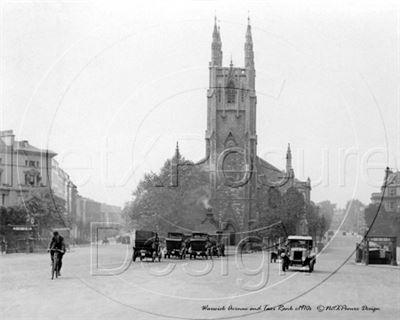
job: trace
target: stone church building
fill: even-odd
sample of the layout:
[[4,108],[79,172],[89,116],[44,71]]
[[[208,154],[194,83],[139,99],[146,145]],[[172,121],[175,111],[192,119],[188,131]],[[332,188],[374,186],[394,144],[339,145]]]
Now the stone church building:
[[212,37],[211,52],[211,60],[209,64],[209,87],[207,91],[206,157],[198,163],[205,171],[209,172],[210,184],[210,207],[202,227],[208,224],[214,225],[216,229],[232,235],[231,242],[235,242],[241,237],[233,235],[252,229],[257,228],[258,214],[255,207],[257,189],[261,187],[273,188],[284,194],[289,187],[294,187],[303,194],[306,201],[310,202],[310,180],[300,181],[296,179],[292,166],[292,156],[289,144],[287,151],[286,164],[286,170],[280,170],[257,155],[256,109],[257,105],[257,100],[255,80],[256,76],[251,25],[248,21],[244,47],[245,55],[243,67],[234,66],[231,60],[229,66],[223,66],[223,56],[220,29],[215,20]]

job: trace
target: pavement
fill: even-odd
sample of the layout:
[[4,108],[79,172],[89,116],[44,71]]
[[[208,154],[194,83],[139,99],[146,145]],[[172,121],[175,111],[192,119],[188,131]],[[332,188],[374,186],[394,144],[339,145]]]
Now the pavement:
[[209,260],[163,260],[159,262],[131,262],[131,248],[121,244],[74,248],[64,256],[62,276],[54,281],[50,277],[50,257],[46,254],[12,254],[0,257],[0,319],[198,319],[230,319],[242,317],[249,319],[382,319],[396,319],[400,313],[400,267],[373,265],[367,266],[354,263],[354,251],[357,238],[350,236],[338,236],[318,255],[314,273],[293,269],[285,273],[281,272],[279,263],[269,263],[267,252],[236,255],[234,250],[230,250],[228,257]]

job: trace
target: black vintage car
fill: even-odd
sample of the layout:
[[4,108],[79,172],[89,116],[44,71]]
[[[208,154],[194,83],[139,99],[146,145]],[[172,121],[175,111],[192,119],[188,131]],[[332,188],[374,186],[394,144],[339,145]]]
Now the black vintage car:
[[154,262],[156,259],[161,260],[161,252],[159,243],[159,239],[157,233],[151,231],[135,230],[134,237],[133,256],[132,258],[134,262],[138,257],[141,261],[146,258],[150,258]]
[[208,254],[207,253],[208,250],[207,245],[210,244],[210,240],[208,240],[208,234],[204,233],[196,232],[195,231],[189,241],[189,246],[188,251],[190,259],[198,257],[204,257],[207,259]]
[[184,241],[184,233],[170,232],[165,240],[166,244],[166,249],[165,258],[178,257],[181,259],[185,259],[186,253],[186,245]]
[[282,271],[288,270],[290,266],[294,266],[307,267],[309,272],[313,272],[316,259],[315,249],[313,245],[313,240],[311,236],[288,236],[286,249],[284,253],[281,254],[282,260]]

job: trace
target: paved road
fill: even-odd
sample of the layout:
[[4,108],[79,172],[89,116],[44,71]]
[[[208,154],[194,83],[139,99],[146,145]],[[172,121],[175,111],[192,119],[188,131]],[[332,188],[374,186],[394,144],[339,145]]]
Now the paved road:
[[[290,271],[284,274],[279,271],[279,264],[269,264],[267,257],[261,253],[245,254],[241,256],[231,255],[225,258],[208,261],[171,261],[130,263],[130,250],[121,245],[100,246],[96,257],[96,248],[76,248],[65,255],[62,277],[56,280],[50,280],[50,258],[44,254],[14,254],[0,257],[0,319],[174,319],[179,318],[209,319],[245,316],[249,319],[300,319],[304,318],[319,319],[381,319],[394,319],[400,314],[400,269],[395,267],[357,265],[351,256],[357,238],[341,236],[334,240],[331,244],[317,259],[316,269],[314,273]],[[320,304],[320,309],[329,305],[346,305],[347,311],[316,311]],[[278,309],[265,311],[258,310],[282,304],[293,310]],[[107,275],[91,276],[91,266],[96,270],[102,269]],[[349,310],[349,308],[361,308],[365,306],[380,309],[375,311]],[[236,310],[228,310],[231,305]],[[294,310],[300,308],[311,310]]]

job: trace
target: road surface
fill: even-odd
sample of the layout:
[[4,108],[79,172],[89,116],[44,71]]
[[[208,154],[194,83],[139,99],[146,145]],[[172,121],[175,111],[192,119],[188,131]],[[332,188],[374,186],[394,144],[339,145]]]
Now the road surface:
[[[65,255],[61,279],[50,280],[50,260],[47,254],[12,254],[0,257],[0,319],[197,319],[222,319],[242,317],[246,319],[382,319],[395,319],[400,313],[400,268],[390,266],[366,266],[356,264],[352,255],[357,239],[351,236],[339,236],[318,256],[314,273],[291,270],[285,273],[280,272],[279,263],[270,264],[265,253],[251,253],[235,256],[232,251],[228,257],[206,261],[175,260],[156,262],[131,262],[131,250],[123,245],[110,245],[95,247],[74,248]],[[93,271],[107,275],[92,275]]]

